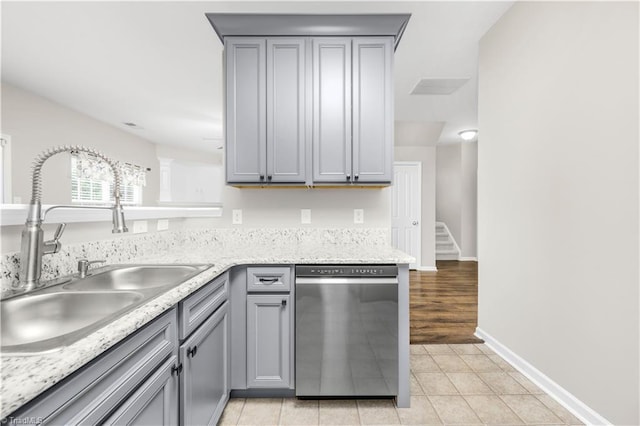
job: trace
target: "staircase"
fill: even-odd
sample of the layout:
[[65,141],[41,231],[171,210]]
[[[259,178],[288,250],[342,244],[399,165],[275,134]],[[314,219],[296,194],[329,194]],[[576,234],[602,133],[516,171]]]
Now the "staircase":
[[458,260],[460,256],[460,250],[457,244],[445,223],[441,222],[436,222],[436,260]]

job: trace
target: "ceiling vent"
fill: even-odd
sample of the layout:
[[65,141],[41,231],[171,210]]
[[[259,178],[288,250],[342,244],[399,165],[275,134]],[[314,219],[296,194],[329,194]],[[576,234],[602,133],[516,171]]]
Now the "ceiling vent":
[[453,93],[465,84],[470,78],[462,78],[458,79],[421,79],[410,93],[412,95],[448,95]]

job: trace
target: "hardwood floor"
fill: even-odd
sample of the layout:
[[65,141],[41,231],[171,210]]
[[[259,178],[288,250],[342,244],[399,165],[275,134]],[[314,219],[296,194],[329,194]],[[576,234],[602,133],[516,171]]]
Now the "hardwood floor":
[[478,284],[478,275],[477,262],[436,261],[438,272],[428,272],[410,271],[410,340],[412,344],[447,343],[451,344],[462,343],[477,343],[483,341],[473,335],[477,324]]

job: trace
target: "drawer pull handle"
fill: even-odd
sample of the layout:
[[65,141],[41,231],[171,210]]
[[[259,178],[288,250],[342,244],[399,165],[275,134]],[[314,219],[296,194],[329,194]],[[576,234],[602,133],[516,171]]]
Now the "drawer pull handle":
[[278,278],[259,278],[259,281],[264,284],[272,284],[278,282]]
[[187,351],[187,355],[191,357],[191,358],[195,357],[195,356],[197,352],[197,345],[192,346],[194,347],[188,349]]
[[287,303],[286,299],[283,299],[281,303],[282,307],[286,307]]
[[183,364],[181,362],[180,364],[172,366],[171,371],[171,375],[178,375],[182,372],[183,368]]

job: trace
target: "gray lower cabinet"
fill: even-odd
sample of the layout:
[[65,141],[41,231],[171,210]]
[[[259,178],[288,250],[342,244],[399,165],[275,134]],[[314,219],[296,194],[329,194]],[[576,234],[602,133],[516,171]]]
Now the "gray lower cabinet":
[[122,403],[119,409],[104,422],[105,425],[164,425],[169,426],[178,425],[178,380],[175,371],[179,359],[174,355],[165,362],[135,393]]
[[[130,396],[137,393],[140,387],[152,385],[147,378],[162,373],[166,379],[167,359],[174,355],[177,349],[177,323],[176,310],[172,309],[155,320],[75,373],[5,419],[7,424],[20,424],[23,418],[39,418],[42,425],[57,425],[96,424],[101,423],[114,411],[134,403]],[[173,400],[162,400],[167,402],[164,408],[177,413],[178,401],[174,394]],[[169,387],[163,391],[169,396]],[[177,419],[173,420],[167,424],[174,424]]]
[[111,424],[144,425],[195,425],[216,424],[229,397],[230,375],[228,276],[225,272],[171,309],[66,379],[7,417],[3,422],[9,424],[23,424],[25,419],[36,419],[43,425]]
[[216,424],[222,413],[229,397],[229,303],[226,302],[214,312],[180,347],[179,351],[183,369],[180,375],[181,394],[180,415],[180,425],[203,425]]
[[291,307],[289,294],[248,294],[247,299],[247,388],[289,388],[291,384],[290,372],[291,368]]

